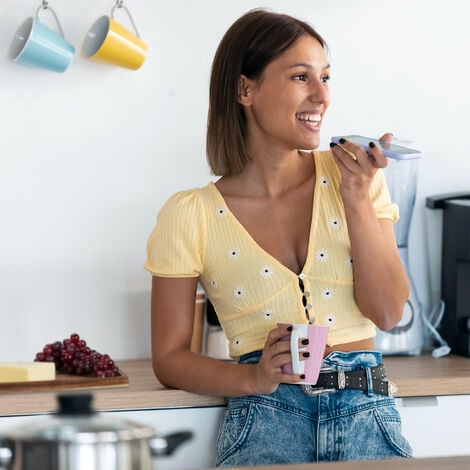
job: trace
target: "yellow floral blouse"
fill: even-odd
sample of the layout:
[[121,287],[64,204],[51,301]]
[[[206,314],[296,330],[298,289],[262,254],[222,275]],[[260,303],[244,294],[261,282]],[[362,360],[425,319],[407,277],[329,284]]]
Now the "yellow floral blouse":
[[[198,277],[216,311],[229,342],[230,355],[234,357],[263,348],[267,334],[279,322],[313,323],[330,326],[328,344],[332,345],[355,341],[375,336],[375,325],[362,314],[355,303],[353,291],[353,261],[350,255],[350,246],[343,205],[338,189],[340,174],[329,150],[313,152],[317,175],[314,197],[308,254],[305,265],[300,273],[292,272],[259,246],[229,210],[215,185],[211,183],[204,187],[180,192],[172,196],[161,210],[147,244],[147,261],[144,266],[152,275],[166,277]],[[388,218],[395,222],[398,218],[398,206],[391,203],[383,172],[379,170],[371,183],[370,194],[378,218]]]

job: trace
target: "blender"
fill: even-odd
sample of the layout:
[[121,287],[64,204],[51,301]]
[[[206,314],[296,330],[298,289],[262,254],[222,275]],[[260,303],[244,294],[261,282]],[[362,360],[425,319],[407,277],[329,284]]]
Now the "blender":
[[[401,260],[406,270],[410,285],[409,297],[405,305],[401,321],[392,330],[384,331],[377,328],[377,334],[375,340],[376,349],[386,355],[419,355],[424,345],[424,327],[422,315],[422,305],[418,297],[412,274],[409,267],[409,259],[408,244],[409,232],[416,195],[417,178],[420,153],[416,153],[396,158],[388,158],[388,164],[384,171],[392,201],[399,205],[400,218],[394,225],[395,236]],[[393,141],[399,145],[409,146],[408,142]]]

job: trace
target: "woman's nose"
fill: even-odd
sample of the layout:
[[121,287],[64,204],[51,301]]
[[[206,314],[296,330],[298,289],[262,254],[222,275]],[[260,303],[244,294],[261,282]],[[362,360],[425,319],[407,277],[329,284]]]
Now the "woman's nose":
[[318,80],[319,81],[312,82],[310,94],[310,98],[312,102],[328,103],[330,95],[328,85]]

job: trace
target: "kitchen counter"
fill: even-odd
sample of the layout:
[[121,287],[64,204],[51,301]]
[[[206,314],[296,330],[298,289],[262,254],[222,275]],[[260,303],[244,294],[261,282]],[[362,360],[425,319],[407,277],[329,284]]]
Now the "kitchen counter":
[[[118,365],[129,377],[129,387],[119,387],[97,388],[93,389],[95,408],[100,411],[114,411],[219,406],[225,406],[225,398],[200,395],[163,387],[154,376],[150,359],[117,361]],[[435,359],[428,355],[414,357],[385,357],[384,361],[389,377],[399,388],[397,397],[454,395],[470,395],[470,359],[459,356],[451,356]],[[12,416],[32,414],[50,413],[56,410],[56,391],[52,392],[0,393],[0,416]]]
[[[399,459],[367,461],[336,462],[330,463],[321,463],[321,470],[394,470],[397,468],[409,470],[468,470],[470,467],[470,456],[457,456],[455,457],[425,458],[417,459]],[[243,467],[244,470],[309,470],[318,469],[317,464],[298,464],[294,465]],[[228,468],[225,470],[232,470]]]

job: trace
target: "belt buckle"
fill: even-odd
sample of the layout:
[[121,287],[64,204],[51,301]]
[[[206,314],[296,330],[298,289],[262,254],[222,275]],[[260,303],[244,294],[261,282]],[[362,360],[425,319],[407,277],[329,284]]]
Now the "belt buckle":
[[390,381],[389,380],[387,389],[388,393],[388,396],[394,397],[398,391],[398,388],[394,382]]
[[337,377],[338,383],[338,389],[340,389],[341,390],[346,388],[346,375],[344,371],[345,370],[340,369],[338,372],[338,379]]
[[316,396],[322,394],[334,392],[335,390],[334,388],[316,387],[314,386],[316,385],[306,384],[301,384],[301,388],[303,393],[306,395],[311,397]]
[[[334,392],[336,390],[333,388],[319,387],[315,387],[315,385],[309,384],[301,384],[301,388],[303,393],[306,395],[311,397],[323,394],[328,393]],[[332,367],[328,366],[325,366],[320,369],[320,374],[323,373],[327,373],[332,371]]]

